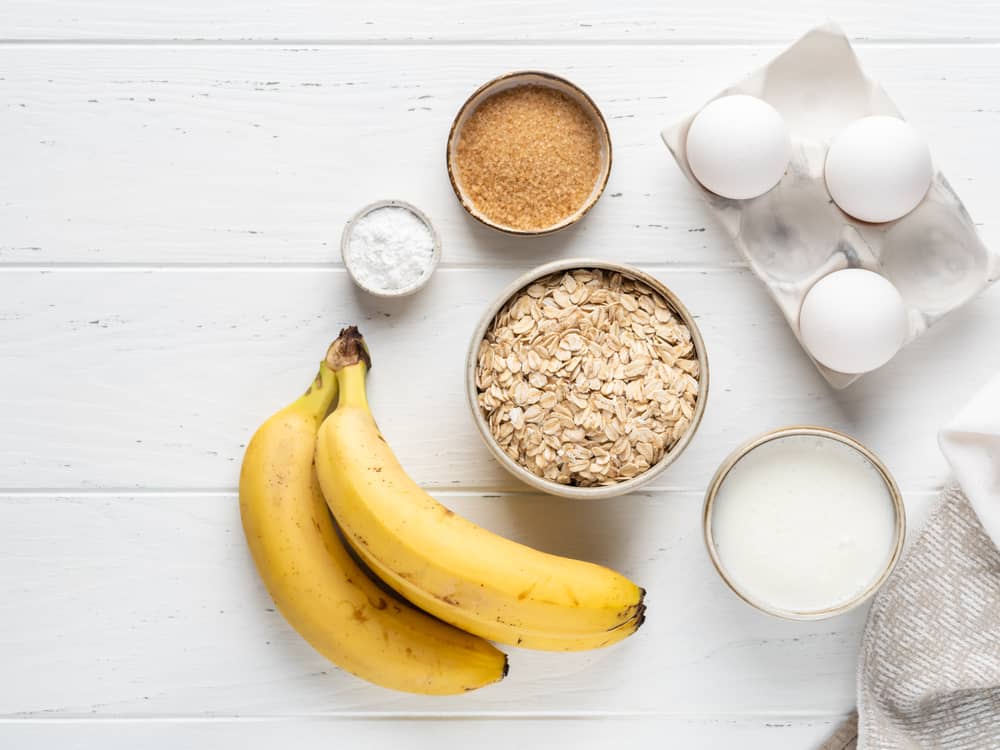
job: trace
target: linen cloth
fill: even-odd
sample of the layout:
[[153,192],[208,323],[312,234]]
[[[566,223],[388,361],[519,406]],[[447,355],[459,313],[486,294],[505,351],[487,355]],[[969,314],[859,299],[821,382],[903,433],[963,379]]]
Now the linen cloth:
[[939,434],[939,442],[958,484],[944,491],[921,534],[875,598],[865,628],[858,668],[858,711],[823,746],[823,750],[914,750],[1000,750],[1000,503],[1000,375],[990,382]]

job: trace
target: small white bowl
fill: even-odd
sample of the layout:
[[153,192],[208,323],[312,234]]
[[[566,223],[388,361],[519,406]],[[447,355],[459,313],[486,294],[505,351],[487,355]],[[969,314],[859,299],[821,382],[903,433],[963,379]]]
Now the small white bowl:
[[[344,227],[341,240],[341,255],[346,269],[352,281],[360,288],[371,295],[384,298],[392,298],[403,297],[413,294],[427,284],[440,262],[441,254],[440,238],[428,217],[412,204],[399,200],[384,200],[367,205],[355,214]],[[374,288],[361,282],[351,264],[347,250],[355,224],[365,216],[375,211],[387,207],[396,207],[406,209],[416,216],[428,229],[433,241],[433,253],[431,265],[425,274],[411,285],[399,289],[389,290]]]
[[[705,345],[695,319],[676,295],[658,279],[634,267],[610,261],[585,258],[576,258],[551,262],[537,267],[508,285],[486,310],[473,333],[466,359],[466,382],[467,400],[480,435],[490,452],[505,469],[518,479],[540,491],[562,497],[578,499],[601,499],[619,496],[638,489],[651,482],[670,466],[685,450],[697,431],[706,407],[709,387],[709,366]],[[656,464],[637,476],[611,485],[583,487],[559,483],[537,476],[516,462],[502,450],[493,435],[479,405],[476,378],[480,343],[500,309],[517,293],[539,279],[557,272],[588,268],[616,272],[645,284],[662,296],[689,330],[696,355],[700,364],[699,393],[690,425],[674,446]]]

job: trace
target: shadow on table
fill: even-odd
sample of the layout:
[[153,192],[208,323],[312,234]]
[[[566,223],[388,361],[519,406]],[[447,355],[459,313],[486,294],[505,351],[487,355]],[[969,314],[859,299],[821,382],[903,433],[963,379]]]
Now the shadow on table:
[[503,528],[506,535],[521,543],[550,553],[594,562],[627,573],[634,556],[633,550],[636,537],[653,515],[644,493],[633,493],[617,498],[584,501],[537,494],[503,494],[489,497],[489,501],[501,507],[506,518]]

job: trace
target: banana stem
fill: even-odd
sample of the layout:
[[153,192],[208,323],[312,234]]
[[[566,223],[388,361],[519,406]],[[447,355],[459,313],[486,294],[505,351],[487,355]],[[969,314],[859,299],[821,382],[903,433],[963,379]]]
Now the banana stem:
[[348,406],[368,409],[365,385],[365,375],[371,367],[371,358],[364,340],[356,325],[343,328],[338,337],[330,346],[324,364],[336,373],[339,386],[339,399],[338,406]]
[[328,350],[325,361],[334,372],[338,371],[361,362],[370,370],[372,366],[371,358],[363,337],[356,326],[350,326],[341,330],[340,335],[331,345]]
[[367,368],[364,361],[360,361],[355,364],[343,368],[336,372],[337,379],[340,391],[339,395],[338,408],[343,406],[360,408],[366,410],[368,409],[365,382]]

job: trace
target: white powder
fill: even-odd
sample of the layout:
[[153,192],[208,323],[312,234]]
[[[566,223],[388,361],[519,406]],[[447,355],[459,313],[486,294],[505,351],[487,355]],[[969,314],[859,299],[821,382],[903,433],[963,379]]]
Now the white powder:
[[346,250],[346,260],[358,282],[365,287],[382,291],[396,291],[412,285],[429,273],[433,264],[434,242],[430,229],[420,218],[407,208],[396,206],[386,206],[367,213],[353,225]]

